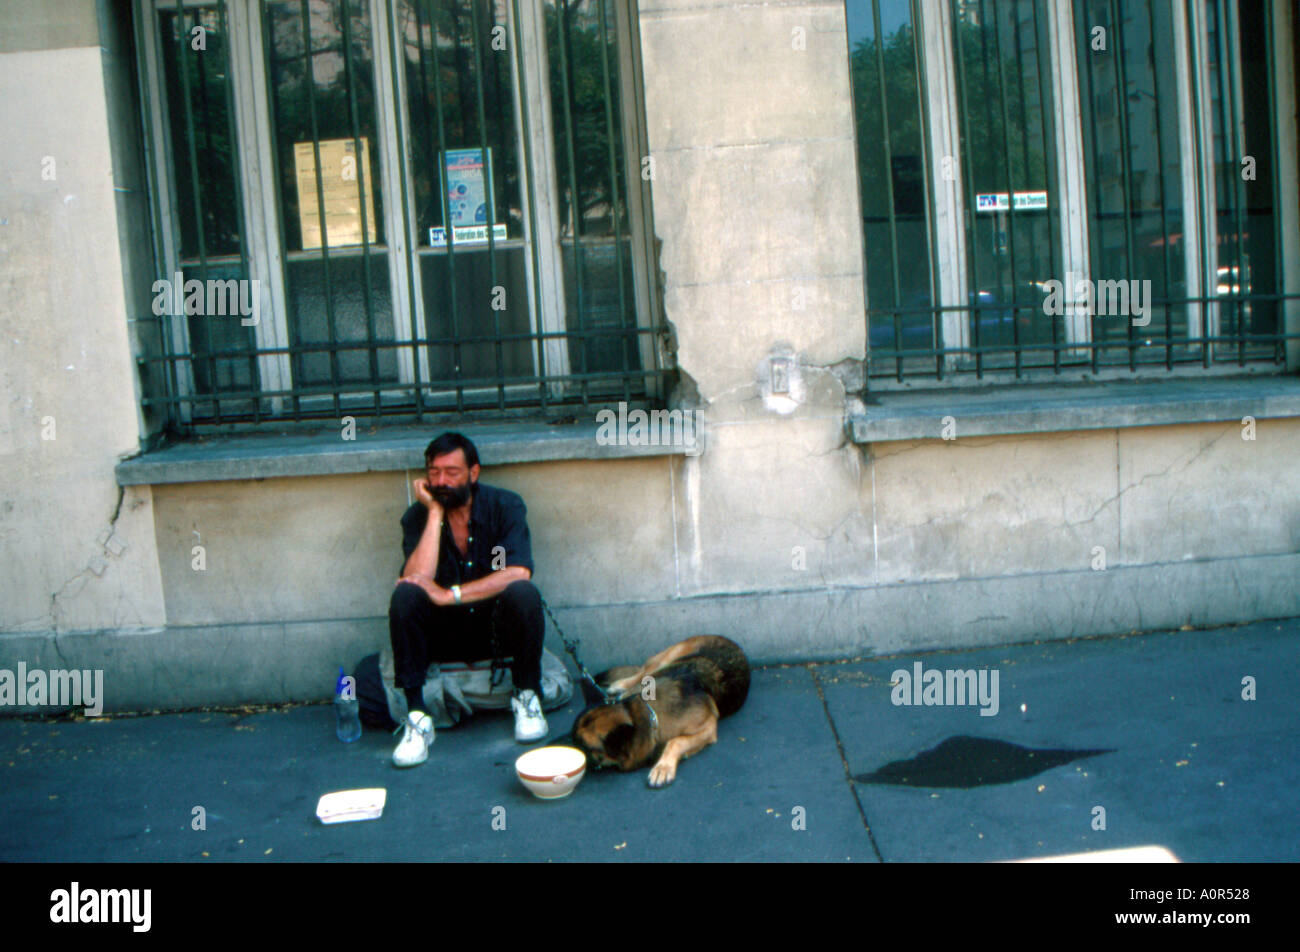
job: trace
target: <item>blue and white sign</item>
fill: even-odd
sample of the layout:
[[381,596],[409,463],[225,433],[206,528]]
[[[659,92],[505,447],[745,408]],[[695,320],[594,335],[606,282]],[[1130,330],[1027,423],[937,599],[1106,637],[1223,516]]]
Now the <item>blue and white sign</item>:
[[[469,149],[447,150],[444,154],[444,180],[447,198],[447,208],[452,240],[455,244],[474,244],[487,243],[489,239],[489,209],[493,207],[491,149],[487,148],[485,162],[483,149]],[[446,227],[430,227],[428,234],[429,247],[446,247],[448,234]],[[505,241],[509,235],[506,223],[493,223],[491,233],[493,241]]]
[[[472,225],[454,227],[453,242],[458,244],[488,243],[488,229],[486,225]],[[445,247],[447,243],[445,228],[431,227],[429,231],[429,247]],[[508,239],[507,225],[503,223],[496,223],[492,229],[492,236],[494,241],[499,242]]]
[[[461,149],[445,151],[446,185],[450,223],[452,227],[467,225],[486,225],[488,218],[488,208],[489,192],[482,149]],[[492,160],[489,149],[488,164]]]
[[[1014,193],[1014,210],[1019,211],[1044,210],[1048,209],[1048,195],[1046,191],[1023,191]],[[1008,193],[982,193],[975,196],[977,213],[1001,212],[1009,210]]]

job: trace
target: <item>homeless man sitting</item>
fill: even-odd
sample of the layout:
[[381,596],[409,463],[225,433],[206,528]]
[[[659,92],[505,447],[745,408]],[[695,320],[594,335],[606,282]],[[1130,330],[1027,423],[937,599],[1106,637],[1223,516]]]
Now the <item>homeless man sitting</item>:
[[516,741],[530,743],[546,736],[549,729],[541,708],[541,662],[545,626],[540,594],[531,580],[533,566],[525,505],[518,494],[479,483],[479,458],[474,444],[460,433],[447,432],[431,442],[425,451],[426,479],[414,480],[415,501],[402,516],[404,564],[390,600],[389,625],[398,688],[405,693],[409,709],[402,739],[392,755],[396,766],[412,766],[425,762],[434,736],[433,720],[425,711],[422,689],[430,663],[511,657]]

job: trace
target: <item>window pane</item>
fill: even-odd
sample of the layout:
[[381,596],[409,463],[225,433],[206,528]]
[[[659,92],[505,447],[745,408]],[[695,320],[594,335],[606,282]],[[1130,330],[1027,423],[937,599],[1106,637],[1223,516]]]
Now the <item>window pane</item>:
[[526,339],[497,343],[501,335],[528,335],[531,329],[524,219],[511,38],[506,0],[398,0],[397,21],[404,63],[425,327],[433,343],[428,348],[429,371],[434,387],[464,386],[481,392],[459,394],[467,404],[497,402],[497,382],[536,374],[532,343]]
[[[449,211],[454,225],[504,223],[508,238],[524,237],[511,55],[507,34],[507,12],[504,0],[398,0],[397,26],[401,40],[406,78],[418,241],[421,248],[446,245],[441,235],[430,236],[430,229],[445,228],[444,213]],[[472,209],[465,205],[465,195],[473,191],[477,197],[494,199],[490,206],[476,201]],[[471,234],[461,241],[468,248],[486,244],[485,235]],[[466,173],[455,172],[458,157]],[[446,169],[448,161],[454,166],[450,176]]]
[[[570,340],[570,361],[574,373],[596,373],[640,368],[636,323],[619,78],[620,61],[613,6],[605,0],[582,0],[561,4],[545,0],[552,115],[559,194],[560,254],[564,277],[568,329],[583,335]],[[603,388],[593,383],[593,392]]]
[[[243,315],[230,305],[234,302],[252,305],[250,283],[242,280],[243,272],[239,262],[227,258],[208,263],[201,271],[209,284],[204,287],[202,313],[191,313],[186,318],[196,393],[217,395],[227,392],[248,391],[257,380],[253,353],[256,347],[252,327],[241,323]],[[220,403],[221,414],[251,411],[252,400],[222,399]],[[186,285],[200,273],[198,266],[185,264]],[[212,404],[201,404],[196,407],[201,416],[213,411]],[[233,356],[210,356],[214,354],[229,354]],[[224,304],[212,307],[222,300]]]
[[[570,330],[580,326],[586,333],[580,346],[571,346],[572,371],[580,373],[640,367],[637,337],[624,332],[633,322],[626,318],[626,301],[620,300],[620,286],[629,297],[633,281],[630,238],[617,241],[563,242],[565,296]],[[581,324],[575,324],[573,315],[581,315]]]
[[[1194,167],[1182,153],[1175,35],[1168,3],[1145,1],[1117,5],[1109,0],[1091,0],[1077,7],[1075,29],[1087,183],[1091,278],[1096,281],[1150,281],[1150,298],[1157,300],[1185,298],[1188,294],[1185,230],[1184,175],[1194,174]],[[1124,346],[1099,350],[1098,363],[1128,363],[1130,334],[1140,348],[1136,360],[1166,361],[1165,337],[1188,335],[1188,306],[1182,301],[1169,305],[1151,304],[1149,325],[1131,328],[1131,315],[1093,315],[1092,340],[1124,342]],[[1092,50],[1092,34],[1100,26],[1108,39],[1106,50]],[[1174,349],[1186,357],[1187,347]]]
[[[378,253],[366,257],[358,254],[330,256],[328,282],[323,263],[317,258],[290,260],[286,267],[287,291],[290,323],[300,343],[326,344],[331,338],[328,322],[332,311],[335,340],[341,343],[365,342],[371,339],[368,327],[370,322],[379,327],[392,329],[393,323],[386,254]],[[373,372],[371,348],[364,347],[337,351],[338,373],[333,374],[329,350],[323,349],[304,353],[299,357],[298,386],[322,385],[336,379],[341,383],[359,384],[376,380],[394,381],[398,378],[394,348],[380,348],[374,355],[379,374]],[[368,298],[362,261],[369,261],[370,277]],[[325,308],[327,293],[330,300],[330,309]]]
[[[424,254],[420,258],[428,337],[435,341],[428,348],[431,381],[451,386],[457,382],[470,389],[492,388],[498,380],[532,376],[535,372],[535,346],[526,336],[497,344],[498,335],[528,335],[530,330],[525,269],[527,265],[525,248],[518,246],[498,251],[496,282],[505,290],[504,309],[494,310],[483,302],[489,299],[464,293],[469,288],[488,289],[492,286],[489,257],[484,253]],[[467,404],[496,403],[497,391],[469,394],[461,395]],[[451,311],[453,273],[457,292],[455,312]]]
[[[1203,0],[1208,42],[1213,169],[1215,200],[1215,272],[1206,293],[1224,296],[1277,293],[1276,222],[1273,197],[1272,124],[1274,109],[1269,90],[1269,5],[1252,0]],[[1240,338],[1236,343],[1216,347],[1216,358],[1229,358],[1235,353],[1254,355],[1273,352],[1277,344],[1249,345],[1248,335],[1279,333],[1279,310],[1277,301],[1225,302],[1219,305],[1219,334]],[[1249,176],[1242,160],[1248,156],[1254,160]]]
[[[928,308],[933,305],[927,200],[927,182],[917,45],[910,0],[847,0],[846,7],[866,263],[867,297],[871,349],[934,348],[934,314],[917,312],[897,314],[894,309]],[[878,42],[877,23],[884,42]]]
[[321,346],[294,356],[294,383],[298,387],[397,380],[393,350],[368,348],[331,352],[330,344],[368,343],[393,336],[387,255],[383,240],[384,197],[381,189],[371,28],[364,0],[273,0],[264,4],[267,56],[286,259],[285,276],[290,313],[289,336],[294,345]]
[[[239,145],[235,132],[229,64],[228,38],[219,5],[162,10],[157,13],[172,172],[175,186],[178,263],[184,281],[241,282],[245,277],[236,166]],[[208,313],[206,288],[203,305],[185,318],[195,390],[201,395],[250,390],[256,383],[256,366],[250,355],[256,347],[251,326],[241,324],[241,315],[219,307]],[[248,401],[230,400],[221,402],[222,413],[249,409]],[[214,411],[211,404],[197,404],[194,411],[201,416]],[[225,295],[219,289],[212,301]],[[163,277],[174,282],[173,273]]]
[[[972,304],[971,339],[977,348],[1060,342],[1059,322],[1043,313],[1043,284],[1059,275],[1059,220],[1062,197],[1057,184],[1056,156],[1049,77],[1048,6],[1045,0],[954,0],[952,11],[958,84],[962,171],[967,199],[967,245]],[[1020,365],[1052,363],[1050,350],[1025,352]],[[1008,365],[1011,357],[986,358],[986,366]]]
[[[229,108],[230,99],[227,40],[217,6],[186,9],[179,15],[173,10],[159,12],[160,40],[168,111],[171,152],[179,215],[180,253],[184,260],[198,260],[201,248],[207,256],[239,255],[241,248],[235,166],[238,145]],[[196,50],[192,45],[196,36],[201,35],[203,48]],[[178,60],[184,64],[185,74],[178,68]]]

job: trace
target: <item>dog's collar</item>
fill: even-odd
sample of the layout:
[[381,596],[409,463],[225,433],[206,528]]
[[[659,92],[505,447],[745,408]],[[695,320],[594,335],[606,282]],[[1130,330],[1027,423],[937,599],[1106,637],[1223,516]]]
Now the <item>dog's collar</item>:
[[659,723],[657,714],[646,698],[641,695],[641,700],[646,707],[650,717],[653,741],[657,744],[659,732]]

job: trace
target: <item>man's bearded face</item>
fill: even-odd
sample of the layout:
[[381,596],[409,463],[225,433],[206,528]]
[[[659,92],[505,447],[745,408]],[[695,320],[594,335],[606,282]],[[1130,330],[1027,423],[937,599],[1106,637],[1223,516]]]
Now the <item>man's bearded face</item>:
[[452,510],[458,508],[468,502],[473,487],[467,476],[464,483],[459,486],[435,486],[431,493],[434,499],[446,510]]
[[427,465],[427,476],[433,498],[447,511],[458,508],[468,502],[476,481],[473,477],[461,450],[458,449],[452,453],[437,457]]

